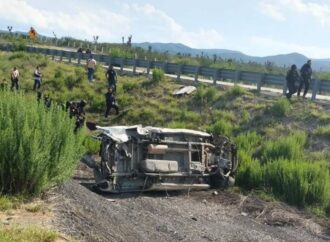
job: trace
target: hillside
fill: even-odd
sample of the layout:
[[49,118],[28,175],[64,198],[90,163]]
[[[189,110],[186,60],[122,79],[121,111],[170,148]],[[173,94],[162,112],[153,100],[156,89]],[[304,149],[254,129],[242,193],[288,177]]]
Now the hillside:
[[[42,92],[49,95],[54,103],[64,103],[68,100],[77,100],[84,99],[88,102],[87,109],[87,120],[103,125],[128,125],[141,124],[145,125],[196,129],[229,136],[238,145],[240,152],[240,167],[236,178],[237,187],[232,190],[239,198],[233,200],[234,206],[228,209],[237,208],[245,196],[258,196],[273,201],[283,201],[299,208],[308,213],[303,221],[312,213],[324,218],[329,218],[330,208],[330,172],[329,168],[330,154],[330,107],[328,103],[317,103],[294,97],[291,102],[276,96],[268,96],[247,91],[237,86],[231,88],[197,85],[197,93],[179,98],[172,96],[173,91],[183,84],[163,76],[159,82],[145,76],[135,76],[120,72],[116,96],[120,109],[120,114],[104,118],[103,113],[105,109],[104,96],[106,89],[105,73],[101,66],[97,67],[95,83],[89,84],[83,67],[55,62],[40,55],[32,55],[22,52],[16,53],[0,53],[0,74],[2,82],[9,84],[8,77],[12,67],[17,66],[21,73],[21,87],[28,96],[37,96],[32,90],[32,73],[36,65],[40,65],[43,76]],[[192,202],[189,197],[175,197],[172,202],[155,197],[130,198],[132,202],[121,197],[110,205],[108,199],[87,190],[90,185],[82,178],[66,184],[59,191],[63,200],[57,200],[58,205],[65,199],[66,203],[56,208],[60,219],[56,223],[62,221],[68,228],[70,223],[76,223],[71,232],[75,236],[79,235],[79,229],[96,229],[92,224],[99,220],[87,215],[92,211],[107,211],[109,205],[117,214],[110,221],[116,226],[113,230],[126,236],[121,240],[133,240],[124,230],[132,226],[129,222],[121,226],[112,221],[140,221],[139,216],[144,216],[145,225],[140,225],[141,231],[134,231],[135,235],[142,240],[143,236],[152,230],[154,238],[167,233],[166,241],[182,238],[201,239],[199,235],[195,237],[193,229],[196,225],[187,224],[186,231],[182,230],[177,233],[175,227],[186,223],[184,216],[189,209],[176,203],[185,204],[185,200],[197,209],[204,199],[212,200],[207,194],[193,195],[198,202]],[[223,207],[230,195],[224,194],[220,199],[205,210],[195,210],[196,215],[189,215],[189,221],[197,219],[199,224],[214,224],[217,216],[211,214],[205,222],[202,218],[211,212],[211,206],[228,219],[224,226],[234,223],[229,218],[237,217],[244,210],[231,214]],[[275,236],[281,232],[270,225],[262,227],[256,219],[264,216],[262,208],[255,216],[251,213],[239,229],[248,231],[252,222],[260,225],[259,232],[260,238],[249,234],[251,240],[261,240],[269,235],[275,239],[292,239],[291,231],[281,238]],[[304,230],[302,240],[313,240],[310,230],[298,226],[298,222],[294,225]],[[151,215],[152,212],[145,208],[145,213],[141,213],[144,202],[159,215]],[[168,215],[174,216],[174,212],[170,212],[172,206],[176,206],[177,216],[174,223]],[[232,230],[228,229],[228,240],[238,238],[243,234],[237,233],[234,237],[229,235]],[[212,239],[212,231],[205,228],[205,236]],[[146,222],[151,219],[157,223],[157,228]],[[97,153],[97,147],[91,145],[88,149]],[[289,226],[283,225],[283,230],[289,230],[292,223],[288,222]],[[163,217],[166,221],[165,225],[155,217]],[[103,239],[112,232],[104,230]],[[157,208],[157,200],[161,200],[161,208]],[[120,214],[129,214],[133,211],[131,217],[126,217]],[[82,222],[89,218],[95,222]],[[326,234],[325,224],[321,231]],[[95,239],[92,234],[84,235]],[[85,168],[77,171],[86,172]],[[273,202],[266,205],[273,206]],[[251,203],[257,204],[259,200]],[[98,230],[91,232],[97,234]],[[89,203],[89,199],[95,203]]]
[[[298,66],[302,66],[310,58],[298,53],[279,54],[279,55],[259,57],[255,56],[250,56],[238,51],[223,49],[199,49],[191,48],[185,45],[178,43],[152,43],[147,42],[143,43],[134,43],[133,46],[142,48],[146,50],[151,46],[152,50],[163,53],[166,52],[175,55],[179,53],[182,54],[187,54],[193,56],[202,56],[200,55],[208,56],[212,59],[214,54],[223,59],[232,59],[240,62],[241,61],[246,63],[250,62],[254,62],[260,64],[264,64],[268,61],[271,62],[280,67],[286,66],[287,67],[295,64]],[[319,71],[330,71],[330,59],[313,59],[313,66],[314,70]]]

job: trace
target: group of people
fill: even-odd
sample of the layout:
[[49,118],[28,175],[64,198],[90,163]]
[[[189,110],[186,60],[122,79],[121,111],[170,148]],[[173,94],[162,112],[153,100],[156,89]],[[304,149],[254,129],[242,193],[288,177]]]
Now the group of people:
[[[309,89],[310,84],[312,75],[311,60],[309,60],[301,67],[300,72],[300,76],[297,69],[297,65],[293,64],[290,69],[287,73],[286,78],[287,83],[288,91],[285,96],[290,100],[291,96],[297,92],[297,95],[299,98],[301,93],[303,86],[304,88],[303,98],[306,98],[306,95]],[[299,83],[298,89],[297,87],[297,83]]]
[[[11,90],[13,90],[15,88],[17,91],[19,88],[19,82],[20,74],[16,66],[12,70],[10,78],[11,80]],[[33,90],[36,90],[40,88],[41,87],[42,79],[42,73],[40,72],[40,68],[41,67],[37,66],[33,73],[33,77],[34,81]]]
[[[119,108],[116,102],[115,96],[117,81],[117,75],[112,65],[109,65],[109,67],[106,72],[105,74],[108,84],[108,91],[105,95],[106,105],[105,117],[109,117],[108,116],[112,108],[116,110],[116,114],[119,114]],[[91,55],[86,64],[87,72],[87,76],[90,83],[94,82],[94,74],[96,67],[96,61],[93,57],[92,55]]]

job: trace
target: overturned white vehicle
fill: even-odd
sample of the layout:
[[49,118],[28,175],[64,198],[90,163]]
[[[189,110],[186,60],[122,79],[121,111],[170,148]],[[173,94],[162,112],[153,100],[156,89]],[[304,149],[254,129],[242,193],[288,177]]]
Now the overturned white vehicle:
[[95,126],[100,133],[97,138],[101,140],[100,155],[100,161],[95,161],[89,156],[84,156],[83,162],[90,166],[94,171],[97,188],[102,191],[113,192],[154,191],[166,190],[205,189],[213,187],[227,186],[234,182],[234,176],[238,165],[237,152],[236,146],[230,142],[227,137],[214,137],[208,133],[185,129],[175,129],[135,126],[121,126],[105,127]]

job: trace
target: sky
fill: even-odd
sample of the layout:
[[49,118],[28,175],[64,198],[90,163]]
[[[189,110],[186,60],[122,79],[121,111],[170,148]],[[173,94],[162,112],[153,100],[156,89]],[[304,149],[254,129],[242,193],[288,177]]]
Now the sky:
[[93,40],[93,36],[99,36],[99,42],[121,42],[123,37],[133,35],[132,43],[148,42],[181,43],[194,48],[211,48],[237,50],[249,55],[258,56],[264,56],[297,52],[305,55],[310,58],[330,58],[330,0],[189,0],[60,0],[0,0],[0,29],[6,30],[8,26],[13,26],[13,31],[28,31],[32,25],[40,33],[53,37],[53,32],[59,37],[72,37],[82,39]]

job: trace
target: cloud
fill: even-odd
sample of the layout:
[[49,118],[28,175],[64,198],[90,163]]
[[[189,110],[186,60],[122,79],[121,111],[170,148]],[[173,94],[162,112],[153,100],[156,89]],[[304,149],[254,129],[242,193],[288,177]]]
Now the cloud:
[[276,20],[281,21],[285,21],[286,19],[285,17],[277,6],[273,4],[268,2],[263,2],[263,1],[259,3],[259,5],[260,11],[264,14],[268,16],[270,16]]
[[303,54],[310,58],[328,58],[330,55],[330,47],[328,48],[324,48],[315,46],[307,45],[303,45],[295,43],[289,43],[275,40],[269,37],[256,36],[252,36],[249,40],[251,44],[258,46],[261,51],[265,50],[265,52],[271,50],[272,53],[267,53],[269,54],[290,53],[295,52]]
[[212,48],[219,47],[223,41],[222,35],[214,29],[199,29],[187,30],[173,18],[164,12],[149,4],[140,5],[136,4],[122,4],[122,9],[115,11],[111,9],[99,8],[92,11],[82,4],[78,7],[74,9],[63,9],[61,12],[53,11],[50,6],[49,9],[41,9],[26,0],[0,0],[0,20],[5,20],[15,27],[15,24],[27,27],[34,26],[39,32],[50,33],[53,31],[62,35],[91,40],[93,35],[100,35],[100,41],[120,42],[122,36],[133,35],[133,42],[151,41],[166,42],[180,42],[188,45],[192,47],[197,47]]
[[330,26],[330,17],[329,19],[330,11],[330,4],[322,4],[314,2],[302,0],[276,0],[278,1],[270,0],[263,0],[259,2],[259,8],[262,13],[268,15],[273,18],[277,20],[284,21],[287,17],[285,16],[290,16],[294,14],[313,17],[315,19],[323,26]]
[[132,5],[125,5],[125,10],[129,16],[133,16],[134,20],[132,24],[132,31],[135,31],[138,36],[140,34],[143,41],[152,41],[157,36],[158,40],[162,42],[178,42],[186,44],[191,47],[200,48],[215,48],[220,46],[223,42],[223,36],[217,31],[213,29],[199,29],[192,31],[187,30],[183,26],[176,22],[173,18],[162,11],[149,4],[141,5],[134,4]]
[[[53,12],[50,10],[39,9],[29,4],[25,1],[15,0],[0,0],[0,18],[8,21],[9,22],[26,26],[34,26],[37,30],[37,31],[49,33],[53,31],[57,32],[58,31],[67,36],[73,36],[82,38],[91,39],[93,35],[99,35],[105,38],[111,39],[115,34],[120,36],[126,31],[125,26],[127,26],[129,21],[127,17],[113,12],[102,10],[96,13],[91,11],[78,10],[73,13],[65,12]],[[114,27],[116,26],[121,26],[121,28]]]

